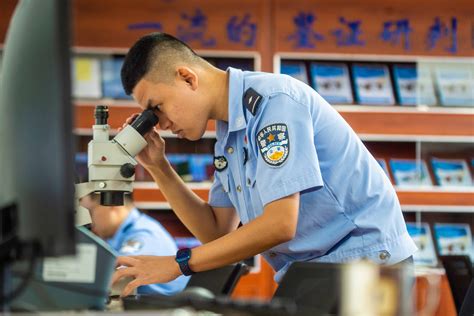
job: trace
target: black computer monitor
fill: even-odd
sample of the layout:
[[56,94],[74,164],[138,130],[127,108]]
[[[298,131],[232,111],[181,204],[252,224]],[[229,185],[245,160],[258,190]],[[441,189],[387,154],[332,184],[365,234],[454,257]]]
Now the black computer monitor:
[[71,101],[70,55],[70,5],[68,0],[20,0],[11,19],[4,45],[0,81],[0,216],[2,222],[0,226],[0,249],[4,255],[9,241],[15,236],[20,245],[35,244],[38,256],[55,256],[75,253],[74,219],[73,132],[73,109]]
[[297,314],[308,315],[339,315],[341,287],[341,265],[332,263],[306,262],[293,262],[286,273],[283,277],[273,297],[273,300],[284,299],[292,301],[297,305]]
[[447,278],[450,286],[456,309],[460,313],[462,306],[469,289],[471,282],[474,278],[474,268],[470,259],[469,255],[440,255],[439,257],[445,269]]

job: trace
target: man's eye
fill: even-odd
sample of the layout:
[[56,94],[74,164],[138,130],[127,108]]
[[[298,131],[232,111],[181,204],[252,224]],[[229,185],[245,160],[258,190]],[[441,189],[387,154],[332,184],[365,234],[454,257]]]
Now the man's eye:
[[161,111],[161,105],[156,105],[154,108],[154,110],[159,111]]

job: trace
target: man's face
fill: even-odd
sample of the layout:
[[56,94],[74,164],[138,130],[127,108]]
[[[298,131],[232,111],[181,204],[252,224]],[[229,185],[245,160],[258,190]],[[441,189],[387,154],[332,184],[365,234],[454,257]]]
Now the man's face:
[[114,235],[117,225],[116,221],[116,217],[112,211],[110,207],[100,205],[99,201],[100,199],[98,194],[93,194],[80,199],[80,205],[88,209],[92,220],[92,231],[98,236],[104,239],[110,238]]
[[155,114],[159,117],[159,125],[161,129],[165,130],[169,129],[180,138],[185,138],[191,140],[197,140],[201,138],[205,131],[207,126],[208,114],[203,97],[198,91],[196,83],[190,83],[188,79],[182,78],[178,76],[172,83],[155,83],[145,79],[140,80],[133,91],[133,96],[143,109],[153,109]]

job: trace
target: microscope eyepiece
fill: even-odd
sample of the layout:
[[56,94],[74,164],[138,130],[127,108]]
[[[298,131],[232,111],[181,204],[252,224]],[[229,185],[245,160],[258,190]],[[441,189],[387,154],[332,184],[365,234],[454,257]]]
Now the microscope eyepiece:
[[139,134],[143,136],[149,131],[157,124],[159,120],[157,116],[154,114],[152,110],[145,110],[133,121],[131,125]]
[[108,110],[108,106],[102,105],[97,105],[95,109],[94,115],[95,119],[95,125],[106,125],[109,115]]

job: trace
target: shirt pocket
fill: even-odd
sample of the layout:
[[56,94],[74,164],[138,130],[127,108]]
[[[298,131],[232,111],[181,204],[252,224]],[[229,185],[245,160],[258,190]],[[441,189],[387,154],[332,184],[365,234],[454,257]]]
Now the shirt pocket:
[[248,189],[253,189],[255,188],[256,178],[256,166],[254,161],[250,161],[249,159],[245,165],[245,183]]
[[235,190],[230,189],[232,188],[231,175],[227,169],[224,170],[219,172],[217,172],[217,176],[222,186],[222,191],[226,193],[228,196],[234,208],[238,207],[237,201],[237,197],[233,195],[235,195]]
[[245,166],[245,184],[247,188],[248,195],[248,199],[247,204],[249,204],[247,207],[247,211],[251,220],[263,213],[263,205],[260,197],[256,175],[256,160],[252,159],[247,162]]
[[229,177],[227,169],[222,171],[218,171],[217,170],[216,175],[218,178],[219,182],[220,182],[222,187],[222,191],[229,194],[230,192]]

